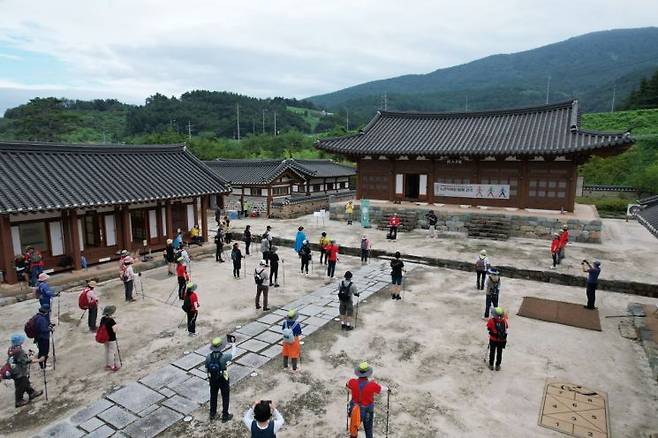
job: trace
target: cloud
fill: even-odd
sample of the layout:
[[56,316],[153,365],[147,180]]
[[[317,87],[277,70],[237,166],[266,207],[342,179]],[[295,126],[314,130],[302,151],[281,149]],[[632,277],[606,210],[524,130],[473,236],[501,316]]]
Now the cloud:
[[[34,53],[54,58],[63,66],[67,76],[52,85],[46,68],[40,80],[21,81],[20,71],[8,77],[0,67],[0,86],[6,89],[55,91],[72,96],[124,96],[128,102],[139,103],[155,92],[171,95],[194,89],[228,90],[256,96],[279,96],[302,97],[327,92],[366,81],[411,73],[423,73],[465,62],[495,53],[506,53],[529,49],[587,32],[612,28],[649,26],[658,14],[658,3],[641,0],[599,0],[536,2],[517,0],[468,0],[457,2],[418,0],[402,2],[395,0],[336,0],[331,2],[287,0],[246,2],[203,0],[185,3],[160,0],[104,0],[90,1],[4,0],[0,17],[0,60],[22,57],[21,53]],[[596,21],[590,18],[596,10]]]

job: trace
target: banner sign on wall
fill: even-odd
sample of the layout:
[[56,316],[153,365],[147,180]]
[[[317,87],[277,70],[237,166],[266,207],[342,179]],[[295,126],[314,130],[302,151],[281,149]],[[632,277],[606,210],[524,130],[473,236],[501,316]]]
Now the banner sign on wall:
[[359,201],[361,202],[360,203],[361,223],[362,227],[366,228],[370,228],[369,213],[369,200],[367,199],[363,199]]
[[503,184],[454,184],[434,183],[434,195],[441,197],[481,198],[484,199],[509,199],[510,195],[510,186]]

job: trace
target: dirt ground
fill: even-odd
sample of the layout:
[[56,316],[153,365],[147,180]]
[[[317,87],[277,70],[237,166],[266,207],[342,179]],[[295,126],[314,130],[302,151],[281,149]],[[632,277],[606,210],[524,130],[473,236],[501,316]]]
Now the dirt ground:
[[[77,325],[82,312],[78,307],[79,288],[61,295],[60,324],[55,330],[57,363],[56,370],[47,371],[49,403],[42,398],[17,412],[14,406],[13,382],[3,381],[0,402],[0,431],[13,430],[16,436],[31,436],[49,423],[73,413],[110,391],[115,386],[133,381],[183,355],[183,351],[190,351],[200,348],[214,336],[230,332],[238,325],[262,316],[263,312],[254,310],[255,285],[252,273],[261,256],[253,254],[247,258],[241,281],[233,279],[231,263],[216,263],[213,256],[192,262],[192,278],[197,283],[201,307],[197,327],[198,337],[189,337],[185,326],[179,326],[185,315],[177,298],[172,306],[164,303],[176,286],[176,277],[168,277],[165,267],[146,271],[142,276],[146,298],[142,298],[140,285],[137,281],[137,303],[124,303],[122,284],[115,280],[98,286],[101,307],[110,304],[117,305],[118,339],[124,366],[118,373],[104,372],[104,346],[95,342],[93,334],[88,331],[86,317]],[[325,284],[325,278],[318,269],[308,278],[298,275],[298,258],[291,248],[280,248],[279,255],[285,261],[286,277],[285,287],[270,288],[269,305],[273,310]],[[24,323],[39,309],[35,299],[0,308],[0,336],[3,348],[7,348],[10,335],[15,332],[23,332]],[[43,389],[43,380],[37,366],[33,364],[31,380],[36,389]],[[343,257],[338,265],[338,270],[346,270],[361,263],[356,259]],[[37,351],[36,346],[28,339],[24,346]],[[57,304],[55,299],[53,319],[56,320]],[[284,284],[281,264],[279,283]]]
[[[449,233],[432,240],[428,238],[427,230],[417,229],[411,232],[399,233],[399,240],[393,241],[385,239],[386,231],[362,228],[357,221],[351,227],[342,222],[331,220],[319,224],[311,214],[300,218],[285,220],[267,220],[273,227],[274,236],[294,239],[298,226],[303,225],[310,240],[317,243],[323,230],[332,238],[336,238],[339,245],[358,247],[362,235],[367,234],[374,248],[411,254],[474,262],[481,249],[486,249],[493,265],[498,264],[530,269],[549,270],[552,265],[550,251],[550,241],[526,238],[511,238],[507,241],[499,241],[467,239],[463,233]],[[655,267],[655,256],[658,252],[658,240],[641,225],[634,221],[627,222],[615,219],[603,219],[602,244],[572,242],[568,246],[566,252],[567,257],[558,268],[556,272],[583,275],[580,264],[583,259],[593,260],[598,259],[602,262],[601,279],[626,280],[658,284],[658,271]],[[250,218],[231,222],[231,228],[240,234],[248,222],[252,230],[259,233],[265,230],[266,220]]]
[[[390,404],[390,437],[397,437],[556,437],[561,435],[537,425],[544,385],[547,378],[557,378],[607,392],[609,396],[612,437],[641,437],[658,431],[658,385],[651,378],[645,354],[636,342],[623,338],[618,331],[619,319],[605,319],[602,315],[623,314],[629,301],[652,301],[613,293],[600,293],[598,304],[602,317],[603,333],[522,318],[515,315],[524,294],[577,302],[584,300],[584,290],[575,288],[503,279],[502,304],[510,310],[510,337],[501,372],[489,371],[484,362],[487,334],[481,319],[484,303],[483,294],[476,290],[468,273],[421,267],[408,279],[405,301],[393,302],[383,292],[361,307],[357,331],[342,332],[336,323],[313,334],[303,346],[303,371],[296,375],[283,371],[279,359],[268,364],[257,377],[241,382],[231,395],[232,411],[238,420],[225,425],[206,422],[207,408],[196,411],[193,423],[177,425],[168,436],[201,436],[243,437],[247,431],[239,420],[252,400],[271,399],[277,402],[287,423],[278,436],[329,437],[345,436],[345,382],[352,377],[353,364],[364,359],[374,366],[374,378],[394,389]],[[379,398],[376,408],[375,436],[384,436],[386,412],[384,396]]]
[[[610,421],[614,437],[639,437],[658,430],[658,385],[651,379],[646,356],[640,345],[619,335],[619,319],[607,319],[603,316],[624,314],[628,302],[654,304],[657,300],[605,292],[599,293],[597,304],[602,316],[602,333],[521,318],[514,315],[525,295],[583,303],[584,289],[503,278],[500,303],[511,311],[510,337],[501,372],[489,372],[483,361],[487,343],[482,314],[485,297],[475,289],[474,274],[421,266],[409,276],[405,301],[393,302],[383,293],[371,298],[360,308],[358,329],[346,334],[335,324],[314,333],[304,344],[302,372],[294,376],[282,371],[279,357],[260,370],[258,377],[246,379],[232,390],[231,404],[236,418],[232,423],[207,425],[207,406],[196,412],[192,423],[180,423],[162,435],[242,437],[247,434],[239,419],[251,401],[268,398],[278,402],[287,424],[278,436],[337,437],[344,431],[345,397],[344,384],[352,375],[353,364],[365,358],[375,367],[375,378],[392,388],[390,425],[391,437],[490,436],[560,436],[536,425],[546,378],[559,378],[609,393]],[[13,383],[6,383],[0,402],[0,431],[12,430],[12,436],[30,436],[47,425],[79,410],[120,384],[127,384],[205,344],[214,335],[221,335],[263,314],[253,308],[254,285],[251,274],[260,256],[254,255],[247,259],[246,280],[233,280],[230,263],[218,264],[211,258],[193,261],[192,274],[198,284],[201,307],[196,339],[189,337],[180,325],[184,315],[177,300],[173,306],[163,303],[177,285],[163,267],[143,273],[145,298],[130,304],[124,303],[122,286],[116,281],[100,284],[101,306],[114,303],[118,308],[116,316],[124,368],[116,374],[103,371],[103,349],[86,329],[85,319],[79,326],[78,290],[62,294],[60,324],[56,330],[57,370],[48,372],[49,403],[41,400],[16,412],[13,405]],[[539,262],[545,242],[522,239],[491,243],[449,237],[429,242],[422,231],[403,234],[399,242],[386,242],[381,231],[367,230],[377,248],[399,248],[406,252],[469,260],[485,245],[496,263],[510,263],[515,253],[519,264]],[[573,244],[569,249],[569,266],[598,250],[604,265],[602,277],[627,276],[634,269],[639,281],[654,279],[655,242],[647,240],[638,225],[605,222],[606,233],[615,233],[618,244],[591,245]],[[270,308],[281,306],[326,283],[318,268],[310,279],[298,275],[297,258],[291,248],[279,248],[286,267],[286,287],[271,289]],[[324,227],[316,226],[311,216],[289,221],[269,221],[276,236],[293,238],[298,224],[304,224],[312,242],[318,239],[322,227],[341,244],[356,245],[363,230],[358,225],[347,227],[344,223],[330,222]],[[22,330],[25,322],[38,308],[34,299],[0,308],[0,338],[5,346],[11,333]],[[381,436],[385,426],[384,398],[377,404],[376,435]],[[356,258],[341,257],[337,272],[360,265]],[[255,233],[265,230],[265,220],[249,220]],[[39,389],[44,385],[34,366],[33,385]],[[244,229],[245,221],[234,221],[233,230]]]

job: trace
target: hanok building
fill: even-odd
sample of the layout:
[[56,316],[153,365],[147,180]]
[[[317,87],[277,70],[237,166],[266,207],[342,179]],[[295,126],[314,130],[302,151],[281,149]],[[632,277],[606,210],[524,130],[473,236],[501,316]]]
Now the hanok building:
[[354,185],[353,180],[356,173],[355,168],[337,163],[331,160],[311,159],[260,160],[256,159],[219,159],[204,162],[223,179],[229,182],[233,190],[231,195],[225,198],[226,202],[224,206],[227,210],[233,210],[250,213],[254,211],[264,215],[270,216],[273,203],[285,199],[295,199],[317,195],[341,194],[348,192]]
[[204,238],[208,237],[207,212],[210,197],[229,193],[230,186],[181,145],[81,145],[16,142],[0,142],[0,265],[6,282],[16,282],[14,259],[30,245],[41,250],[46,270],[80,269],[83,254],[90,265],[110,260],[122,249],[146,251],[165,248],[167,238],[173,236],[178,228],[187,232],[195,223],[200,225]]
[[344,156],[358,163],[357,197],[393,201],[418,201],[432,203],[460,204],[573,211],[575,202],[577,167],[593,155],[604,156],[620,154],[634,143],[629,133],[607,133],[581,130],[577,100],[567,102],[529,108],[461,113],[378,112],[362,131],[354,135],[320,140],[317,145],[319,149]]

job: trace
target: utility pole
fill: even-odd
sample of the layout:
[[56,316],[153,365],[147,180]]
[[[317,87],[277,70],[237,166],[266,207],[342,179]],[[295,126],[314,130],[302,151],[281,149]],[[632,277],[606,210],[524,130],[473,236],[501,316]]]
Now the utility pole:
[[614,112],[615,105],[616,89],[616,85],[614,86],[613,87],[612,101],[611,106],[611,112]]
[[191,122],[192,121],[188,120],[188,140],[191,140],[192,139],[191,130]]
[[240,140],[240,119],[239,104],[236,104],[236,110],[237,118],[236,116],[237,132],[237,137],[238,143]]
[[276,137],[277,133],[277,113],[278,112],[274,111],[274,134]]
[[549,75],[547,79],[546,96],[546,98],[545,103],[548,104],[549,102],[550,87],[551,79],[551,75]]

